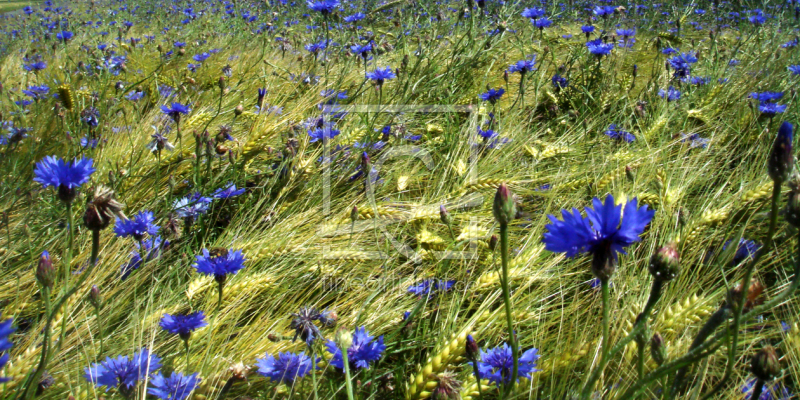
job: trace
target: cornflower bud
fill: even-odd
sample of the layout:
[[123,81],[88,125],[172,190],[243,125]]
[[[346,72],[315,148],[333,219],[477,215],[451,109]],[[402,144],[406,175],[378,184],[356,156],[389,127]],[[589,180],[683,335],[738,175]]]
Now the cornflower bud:
[[465,352],[468,360],[474,362],[478,360],[479,354],[479,348],[477,343],[471,335],[467,335]]
[[345,329],[341,328],[336,331],[334,340],[335,344],[344,352],[352,346],[353,340],[353,334]]
[[98,287],[94,284],[90,290],[90,297],[89,295],[90,302],[95,309],[98,310],[102,308],[103,304],[103,299]]
[[759,379],[763,381],[770,381],[776,377],[780,373],[781,369],[780,362],[775,350],[772,346],[766,345],[754,355],[751,360],[751,372]]
[[489,240],[488,244],[490,251],[494,251],[497,245],[499,240],[497,236],[496,235],[492,235]]
[[501,184],[497,189],[493,205],[493,213],[495,218],[501,226],[506,225],[513,220],[516,214],[516,206],[514,202],[513,195],[505,184]]
[[652,337],[650,343],[650,350],[651,356],[656,363],[659,366],[665,363],[667,356],[667,351],[663,338],[659,333],[655,333]]
[[780,128],[777,136],[774,142],[768,161],[768,174],[773,181],[779,183],[785,182],[788,178],[792,171],[794,161],[792,144],[793,132],[793,127],[791,123],[787,122],[783,122]]
[[440,205],[440,219],[442,223],[449,226],[451,222],[451,220],[449,214],[446,209],[444,205]]
[[661,280],[665,282],[674,279],[680,272],[680,257],[677,246],[673,241],[658,249],[657,252],[651,258],[649,266],[649,270],[654,279]]
[[48,252],[47,251],[43,251],[39,259],[38,265],[35,274],[37,281],[41,286],[43,288],[52,288],[55,278],[56,272],[52,265],[52,262]]

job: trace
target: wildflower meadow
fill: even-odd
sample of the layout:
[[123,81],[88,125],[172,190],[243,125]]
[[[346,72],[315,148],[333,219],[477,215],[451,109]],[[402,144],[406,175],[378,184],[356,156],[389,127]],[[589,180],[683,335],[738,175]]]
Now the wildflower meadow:
[[494,400],[499,399],[792,399],[800,397],[800,178],[793,151],[800,107],[800,2],[796,0],[670,0],[633,2],[612,0],[49,0],[0,3],[0,400],[59,399],[187,400],[258,399]]

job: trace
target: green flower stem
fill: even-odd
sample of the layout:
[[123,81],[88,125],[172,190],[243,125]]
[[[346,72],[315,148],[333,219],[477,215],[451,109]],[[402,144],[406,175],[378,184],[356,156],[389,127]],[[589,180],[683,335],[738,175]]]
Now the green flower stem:
[[478,361],[477,359],[472,361],[472,365],[474,373],[474,374],[476,378],[478,390],[479,395],[478,398],[481,399],[483,398],[482,389],[481,379],[480,372],[478,366]]
[[189,371],[190,369],[190,352],[189,341],[187,337],[185,340],[184,338],[184,346],[186,357],[186,370]]
[[311,350],[311,360],[312,366],[311,371],[312,377],[312,381],[314,400],[318,400],[318,394],[316,374],[317,365],[316,360],[316,356],[315,349],[312,343]]
[[644,377],[645,361],[644,363],[645,353],[645,342],[637,341],[637,346],[638,354],[637,363],[638,379],[643,379]]
[[602,375],[605,365],[608,361],[609,355],[610,329],[610,287],[608,278],[601,280],[602,304],[602,339],[601,358],[600,365],[598,369],[601,375]]
[[223,299],[223,294],[224,282],[220,281],[218,281],[218,300],[217,309],[217,313],[218,315],[222,307]]
[[[68,202],[66,205],[67,211],[67,239],[68,241],[64,261],[64,280],[62,284],[63,291],[67,290],[69,279],[71,272],[71,266],[72,250],[74,241],[73,232],[74,219],[72,209],[72,202]],[[64,311],[64,318],[62,318],[61,330],[59,340],[57,347],[57,351],[60,350],[64,340],[66,330],[67,312],[66,308]]]
[[502,270],[502,289],[506,318],[509,341],[511,345],[513,364],[512,372],[508,387],[503,389],[505,393],[510,393],[517,379],[519,365],[518,352],[518,345],[516,337],[514,333],[512,317],[512,308],[510,296],[508,270],[508,228],[507,224],[500,223],[501,252]]
[[[349,349],[341,349],[342,356],[346,382],[346,388],[347,392],[348,400],[354,400],[355,398],[353,393],[349,363],[347,351]],[[316,366],[314,363],[314,367]]]
[[47,363],[50,340],[52,318],[50,317],[51,311],[50,292],[50,288],[46,287],[42,287],[42,295],[45,307],[45,315],[47,318],[44,330],[44,335],[41,350],[41,356],[38,364],[32,375],[29,375],[26,380],[24,389],[18,398],[24,399],[28,399],[30,395],[36,394],[34,389],[31,393],[31,388],[38,386],[38,383],[46,367]]
[[654,280],[651,288],[651,292],[645,307],[630,333],[613,347],[608,351],[606,360],[601,359],[601,363],[594,370],[585,384],[581,394],[581,399],[588,399],[590,396],[595,382],[596,382],[605,366],[604,362],[611,357],[623,350],[637,335],[642,334],[646,328],[646,323],[656,303],[661,297],[663,286],[663,281],[659,280]]

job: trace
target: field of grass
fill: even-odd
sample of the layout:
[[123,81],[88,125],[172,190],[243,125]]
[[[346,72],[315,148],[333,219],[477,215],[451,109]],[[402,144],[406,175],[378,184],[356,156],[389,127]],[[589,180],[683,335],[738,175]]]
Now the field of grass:
[[[760,399],[787,399],[800,390],[800,327],[797,282],[797,178],[777,176],[794,162],[786,122],[797,123],[799,5],[795,1],[618,3],[505,1],[326,1],[101,0],[45,3],[0,19],[0,280],[0,399],[46,398],[279,399],[670,399],[740,399],[752,397],[751,358],[771,360]],[[66,160],[91,160],[91,175],[72,190],[58,186],[80,173],[58,175],[44,167],[47,155]],[[188,335],[177,335],[165,316],[203,312],[205,324]],[[492,350],[516,343],[522,356],[519,383],[511,386],[512,350],[499,370]],[[176,374],[198,374],[170,395],[154,390]],[[623,207],[623,215],[592,217],[593,198]],[[130,360],[144,348],[159,359],[157,373]],[[280,364],[279,351],[319,358],[293,367]],[[361,326],[374,338],[370,348],[359,332],[344,364],[340,350]],[[591,218],[557,230],[572,208]],[[677,273],[670,281],[650,275],[654,265]],[[483,351],[471,362],[468,334]],[[651,354],[652,335],[659,334],[664,345]],[[116,214],[107,190],[125,207]],[[626,253],[609,257],[623,241]],[[753,278],[745,294],[737,285]]]

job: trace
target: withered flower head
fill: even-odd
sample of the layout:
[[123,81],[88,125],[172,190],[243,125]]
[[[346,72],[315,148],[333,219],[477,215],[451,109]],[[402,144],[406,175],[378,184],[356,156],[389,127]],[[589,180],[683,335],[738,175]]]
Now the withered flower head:
[[449,371],[445,371],[431,377],[438,383],[432,392],[431,399],[436,400],[450,400],[459,399],[462,384],[458,379],[457,381],[455,374]]
[[95,188],[93,199],[87,203],[87,207],[84,216],[84,223],[89,230],[102,230],[109,226],[113,216],[121,219],[127,219],[122,211],[124,204],[117,201],[113,190],[107,187],[101,185]]

